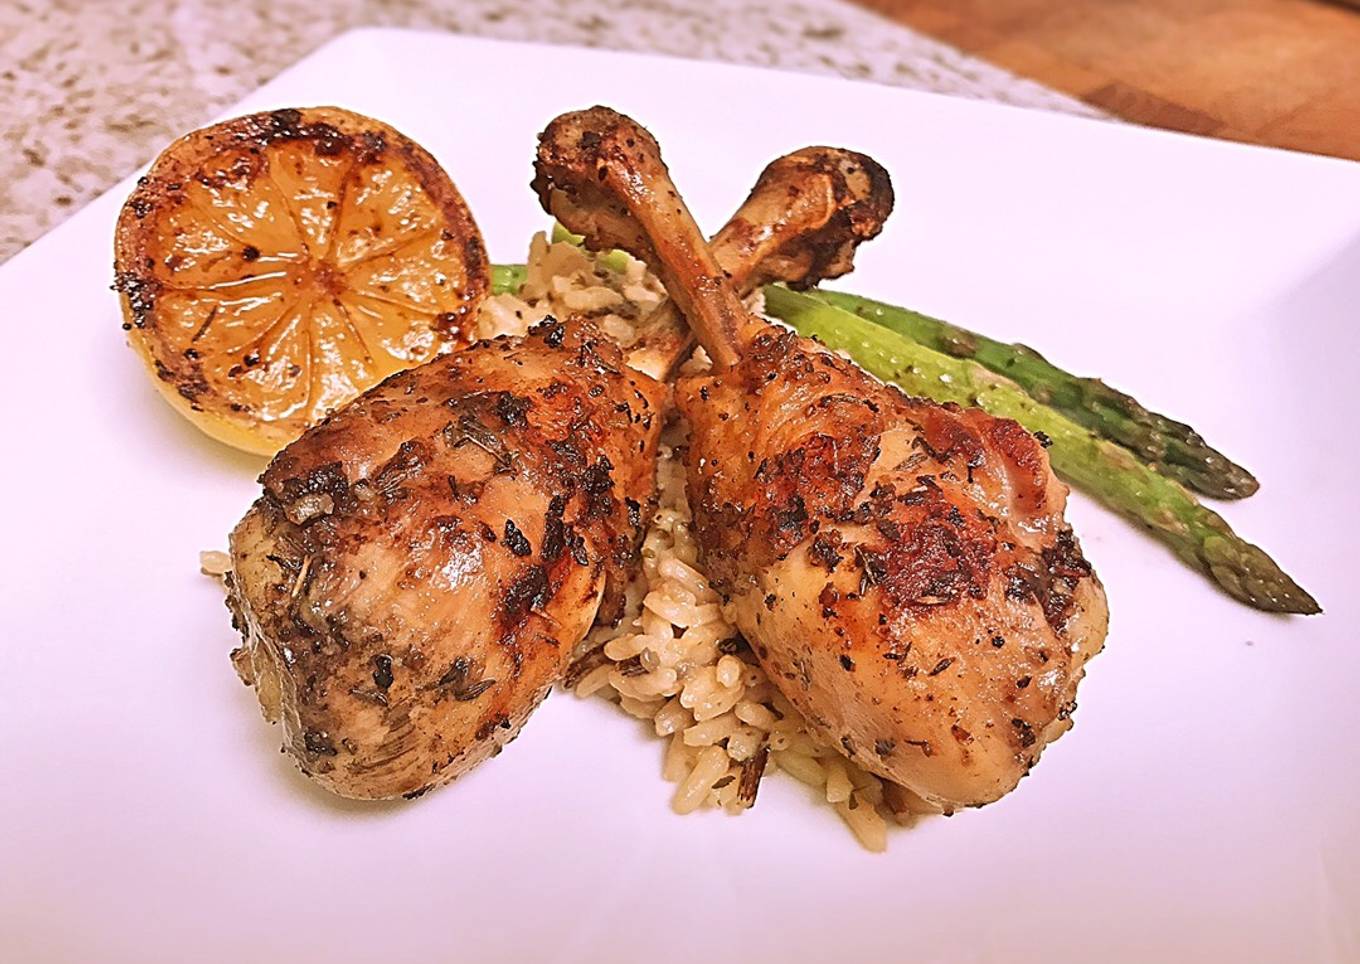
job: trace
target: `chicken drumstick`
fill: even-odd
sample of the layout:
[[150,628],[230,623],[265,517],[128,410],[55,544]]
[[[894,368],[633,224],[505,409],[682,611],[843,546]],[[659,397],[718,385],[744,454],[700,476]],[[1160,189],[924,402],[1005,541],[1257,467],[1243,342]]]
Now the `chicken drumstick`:
[[693,432],[687,456],[688,489],[703,564],[770,677],[827,744],[945,810],[991,802],[1015,787],[1047,744],[1067,729],[1085,662],[1102,647],[1108,618],[1104,592],[1063,517],[1067,490],[1052,474],[1042,444],[1015,422],[906,396],[808,340],[749,316],[688,213],[648,132],[626,117],[597,108],[558,118],[542,136],[536,183],[546,208],[595,247],[623,247],[653,266],[715,363],[713,374],[680,379],[675,397]]

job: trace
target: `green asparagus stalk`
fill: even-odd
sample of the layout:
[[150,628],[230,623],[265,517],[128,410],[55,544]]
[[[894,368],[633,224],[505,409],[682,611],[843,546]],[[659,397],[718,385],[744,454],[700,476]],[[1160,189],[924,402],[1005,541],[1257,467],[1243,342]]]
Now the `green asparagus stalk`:
[[815,290],[810,295],[894,331],[926,347],[957,358],[970,359],[1016,383],[1033,398],[1101,436],[1123,445],[1162,473],[1207,496],[1228,499],[1243,498],[1257,491],[1258,482],[1250,473],[1207,444],[1190,426],[1150,411],[1133,398],[1096,379],[1077,376],[1055,366],[1031,348],[1001,342],[920,313],[846,293]]
[[1010,418],[1050,440],[1050,461],[1058,474],[1109,508],[1144,527],[1191,566],[1204,572],[1231,596],[1254,607],[1271,612],[1309,614],[1321,612],[1317,602],[1276,565],[1264,551],[1240,538],[1219,515],[1198,503],[1184,487],[1139,461],[1130,451],[1099,436],[1061,412],[1037,400],[1014,383],[970,359],[935,351],[904,335],[814,297],[777,286],[765,288],[765,310],[807,336],[815,337],[832,349],[843,350],[868,371],[914,395],[981,408],[996,416]]
[[491,269],[491,294],[516,293],[524,283],[527,273],[526,265],[519,264],[506,264],[504,265],[493,265]]

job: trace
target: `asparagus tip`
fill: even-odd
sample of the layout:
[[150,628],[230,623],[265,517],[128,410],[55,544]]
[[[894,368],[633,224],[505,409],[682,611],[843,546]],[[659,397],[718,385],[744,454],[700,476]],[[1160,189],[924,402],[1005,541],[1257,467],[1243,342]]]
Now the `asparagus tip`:
[[1256,493],[1260,487],[1260,483],[1248,470],[1217,453],[1213,453],[1202,465],[1190,466],[1167,465],[1168,473],[1193,489],[1208,497],[1229,500],[1244,499]]
[[1263,611],[1285,614],[1314,615],[1322,613],[1322,608],[1315,598],[1286,573],[1259,547],[1246,543],[1233,544],[1234,540],[1225,538],[1212,540],[1204,545],[1209,569],[1216,582],[1233,597]]

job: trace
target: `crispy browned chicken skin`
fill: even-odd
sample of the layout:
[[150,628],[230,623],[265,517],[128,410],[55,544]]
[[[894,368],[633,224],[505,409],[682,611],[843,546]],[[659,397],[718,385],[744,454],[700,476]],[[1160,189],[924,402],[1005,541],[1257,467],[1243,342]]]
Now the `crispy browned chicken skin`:
[[[317,782],[346,797],[378,798],[419,793],[457,776],[508,743],[560,674],[594,619],[615,620],[634,558],[640,522],[650,510],[662,384],[625,366],[618,350],[584,321],[541,325],[529,338],[486,341],[385,382],[281,452],[263,477],[265,493],[232,534],[231,603],[247,642],[235,655],[243,677],[254,683],[267,717],[283,722],[285,747]],[[765,181],[763,207],[743,207],[742,231],[728,231],[715,245],[733,282],[744,289],[771,276],[805,283],[849,269],[871,197],[856,188],[826,193],[816,204],[775,204],[793,183]],[[684,357],[692,339],[682,319],[665,306],[645,327],[646,341],[629,356],[667,373]],[[814,163],[833,167],[845,153],[818,148],[783,159],[791,173]]]
[[620,351],[586,322],[547,322],[523,339],[496,339],[386,380],[278,454],[263,476],[264,494],[232,533],[231,603],[246,639],[237,664],[257,689],[266,715],[283,723],[285,746],[308,775],[343,797],[383,798],[416,793],[448,781],[508,743],[562,671],[595,618],[616,619],[654,487],[654,460],[664,386],[624,366]]
[[740,366],[712,377],[686,379],[677,387],[677,401],[692,427],[688,457],[689,493],[704,565],[773,679],[826,741],[840,745],[851,758],[945,808],[986,803],[1011,790],[1047,744],[1069,726],[1082,666],[1104,641],[1106,618],[1105,598],[1063,517],[1066,489],[1052,474],[1041,445],[1015,422],[906,397],[791,333],[767,330],[746,345]]
[[[622,246],[652,263],[716,363],[713,375],[681,379],[676,398],[693,431],[687,461],[689,493],[704,565],[769,674],[822,737],[861,764],[946,810],[991,802],[1012,789],[1048,743],[1067,729],[1085,662],[1103,644],[1107,615],[1104,593],[1063,518],[1066,489],[1052,474],[1042,445],[1014,422],[906,396],[814,344],[747,315],[674,189],[652,136],[626,117],[598,108],[559,118],[544,134],[537,184],[546,207],[597,246]],[[608,218],[580,216],[605,207]]]

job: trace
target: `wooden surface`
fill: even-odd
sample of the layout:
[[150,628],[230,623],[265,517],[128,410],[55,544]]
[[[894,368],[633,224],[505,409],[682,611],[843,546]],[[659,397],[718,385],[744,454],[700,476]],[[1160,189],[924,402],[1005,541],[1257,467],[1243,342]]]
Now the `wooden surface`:
[[863,5],[961,49],[1136,122],[1199,134],[1360,159],[1360,10],[1319,0],[859,0]]

